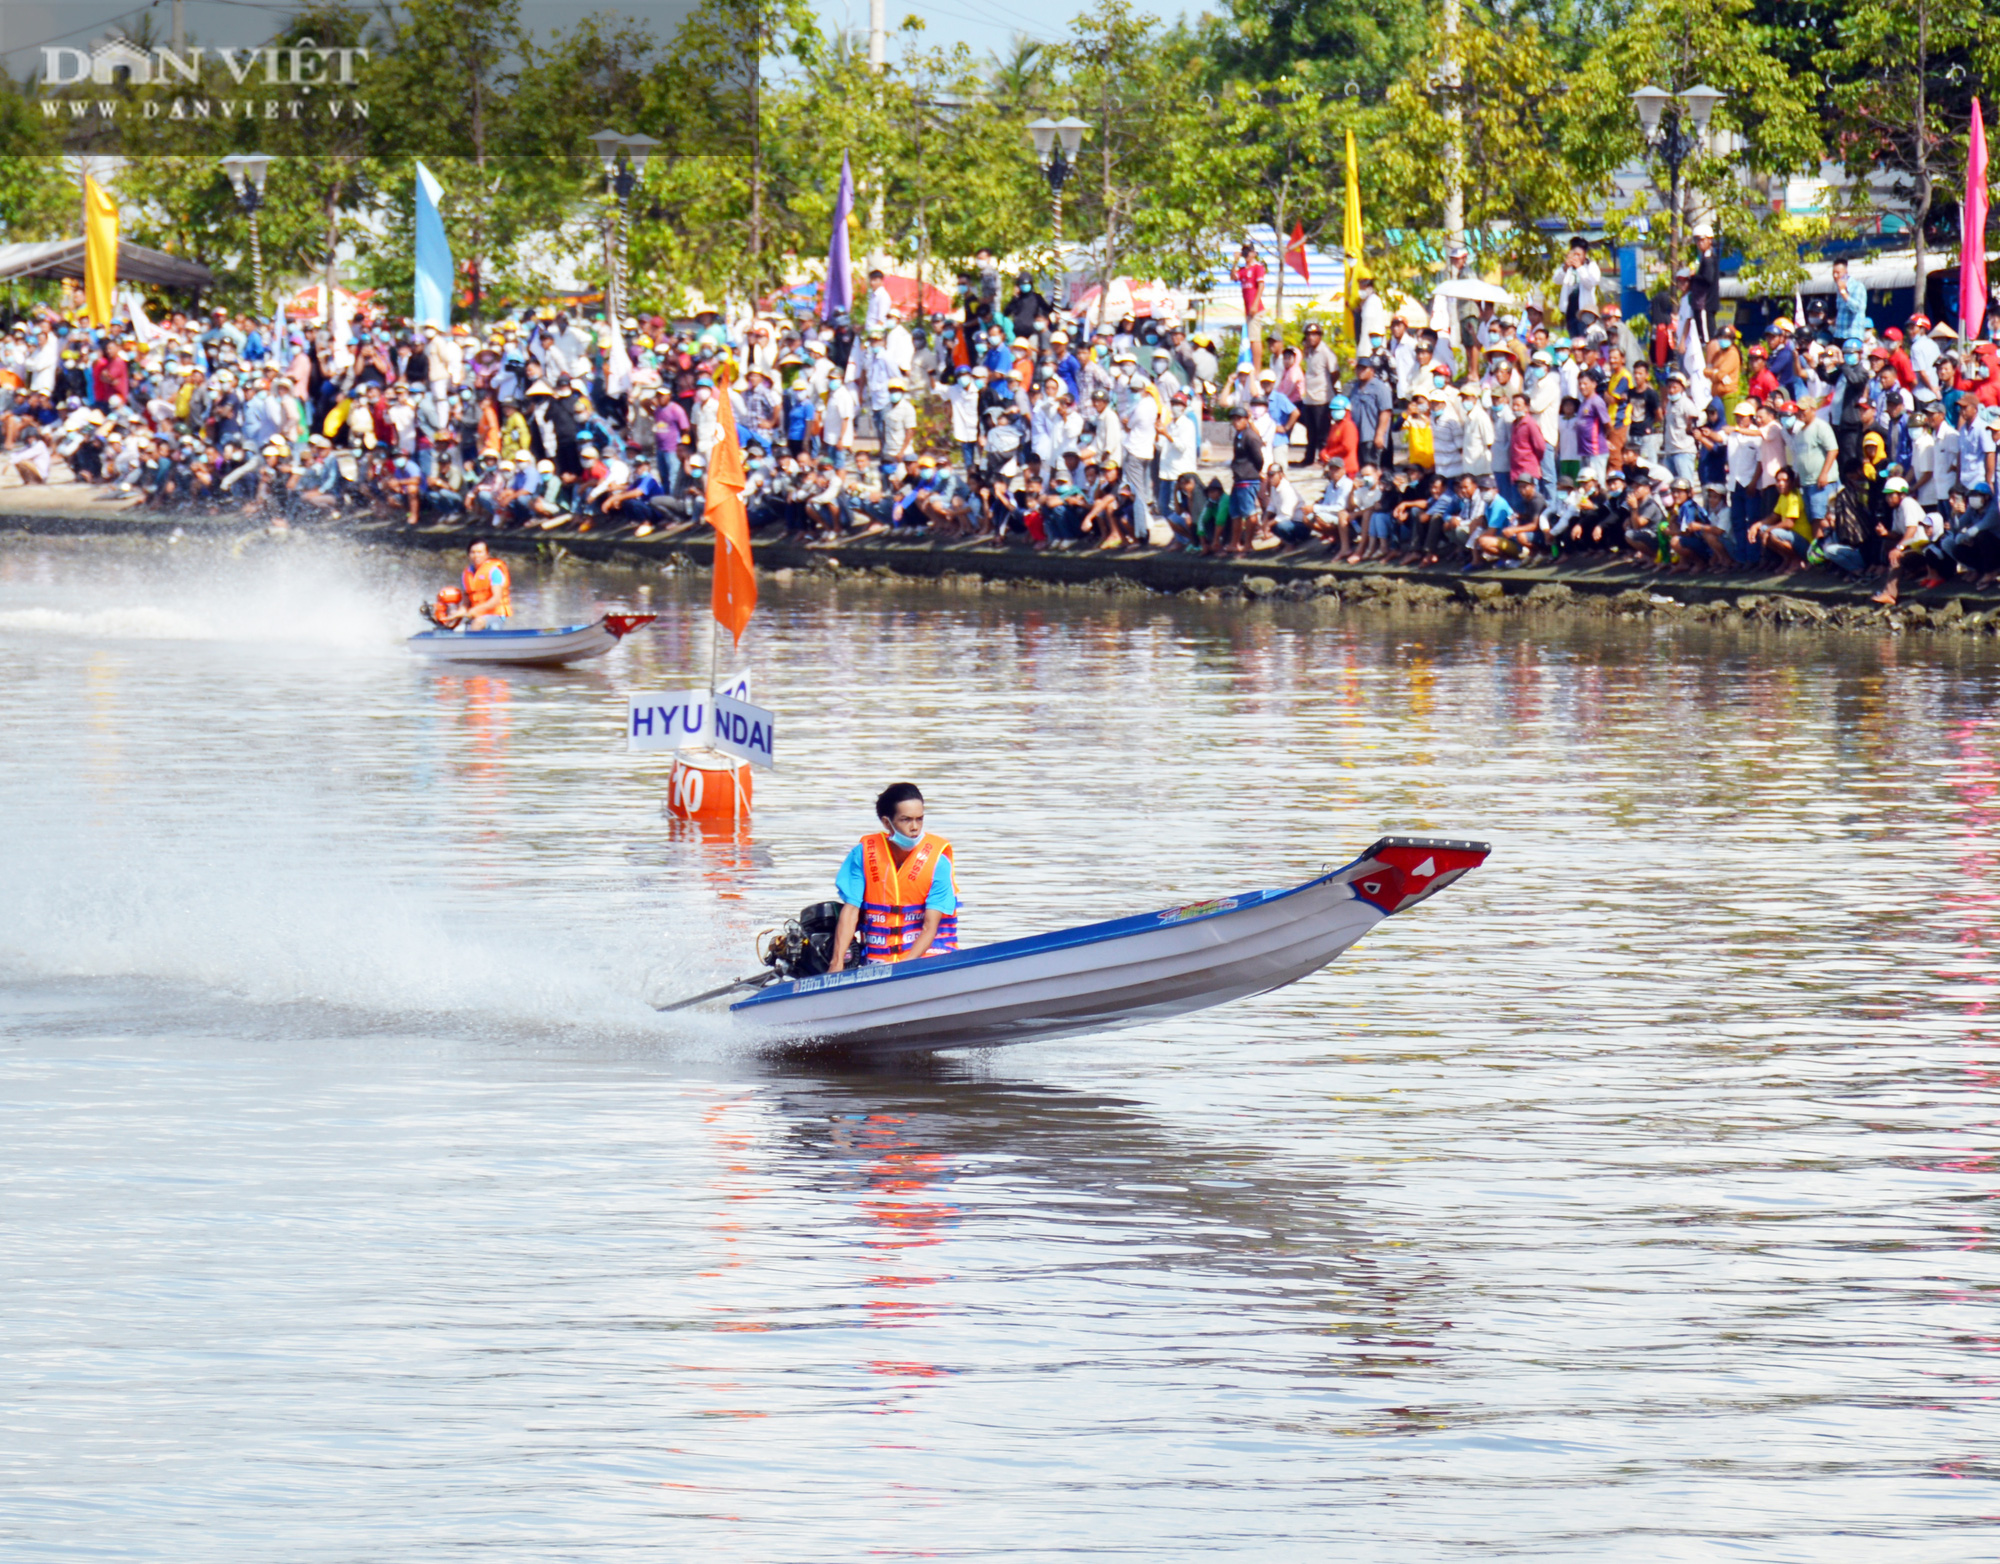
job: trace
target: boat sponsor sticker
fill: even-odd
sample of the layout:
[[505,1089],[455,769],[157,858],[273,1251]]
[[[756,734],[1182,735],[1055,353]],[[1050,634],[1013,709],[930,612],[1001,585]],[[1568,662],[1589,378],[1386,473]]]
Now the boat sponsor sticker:
[[1156,917],[1161,924],[1175,923],[1235,908],[1239,905],[1240,898],[1229,897],[1190,904],[1160,912]]
[[871,963],[861,967],[837,973],[830,973],[795,980],[793,993],[806,993],[834,986],[871,981],[892,975],[893,963]]

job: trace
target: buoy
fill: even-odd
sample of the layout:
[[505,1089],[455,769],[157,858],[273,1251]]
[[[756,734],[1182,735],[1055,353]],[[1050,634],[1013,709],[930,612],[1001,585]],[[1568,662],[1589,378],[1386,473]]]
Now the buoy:
[[752,778],[749,762],[711,750],[677,750],[674,755],[669,786],[668,807],[670,814],[679,819],[703,821],[728,821],[748,818],[751,812]]

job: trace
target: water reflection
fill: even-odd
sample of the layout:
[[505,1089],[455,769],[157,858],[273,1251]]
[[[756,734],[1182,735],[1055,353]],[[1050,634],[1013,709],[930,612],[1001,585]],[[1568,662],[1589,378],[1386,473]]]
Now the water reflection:
[[[649,588],[660,625],[576,672],[426,669],[402,652],[421,562],[319,560],[327,621],[244,622],[245,605],[295,602],[254,557],[155,561],[0,550],[0,644],[11,669],[0,763],[0,1171],[11,1196],[0,1278],[0,1485],[8,1556],[158,1553],[162,1518],[194,1517],[204,1558],[682,1556],[1350,1557],[1989,1558],[1993,1309],[1996,664],[1989,644],[1082,599],[771,583],[743,653],[780,720],[779,761],[748,822],[712,832],[664,817],[665,761],[623,751],[623,695],[705,682],[708,626],[701,584],[523,562],[520,601],[549,623]],[[1395,828],[1490,835],[1493,865],[1296,988],[1165,1026],[893,1067],[742,1051],[723,1027],[647,1007],[754,969],[751,934],[822,897],[882,783],[913,775],[957,850],[974,941],[1295,879]],[[94,608],[154,594],[143,643]]]

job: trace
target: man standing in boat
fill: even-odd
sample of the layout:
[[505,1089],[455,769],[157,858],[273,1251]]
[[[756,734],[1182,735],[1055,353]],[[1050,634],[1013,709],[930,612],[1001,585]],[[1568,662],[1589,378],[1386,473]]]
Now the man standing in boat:
[[877,798],[876,809],[883,831],[868,835],[849,852],[834,881],[842,907],[833,944],[832,972],[843,968],[850,943],[859,927],[867,962],[891,962],[947,953],[957,949],[957,905],[953,851],[947,840],[924,831],[924,800],[916,785],[907,782],[891,785]]

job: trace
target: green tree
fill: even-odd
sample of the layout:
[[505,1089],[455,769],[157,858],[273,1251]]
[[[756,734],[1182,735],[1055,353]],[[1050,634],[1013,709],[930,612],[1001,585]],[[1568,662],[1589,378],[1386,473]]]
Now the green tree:
[[79,182],[61,164],[59,140],[21,85],[0,69],[0,232],[11,242],[45,240],[80,230],[81,212]]
[[[1818,121],[1811,110],[1816,83],[1796,77],[1771,46],[1770,29],[1756,18],[1752,0],[1643,0],[1618,36],[1605,41],[1578,72],[1566,103],[1563,150],[1573,163],[1588,156],[1619,161],[1644,155],[1644,142],[1629,95],[1649,82],[1675,94],[1702,83],[1727,94],[1714,112],[1711,131],[1682,166],[1678,207],[1669,213],[1668,263],[1678,266],[1684,218],[1689,210],[1711,211],[1722,244],[1743,254],[1745,281],[1768,287],[1786,287],[1801,274],[1797,250],[1812,228],[1773,219],[1770,186],[1793,172],[1817,171],[1823,151]],[[1606,223],[1620,239],[1631,231],[1632,212],[1612,212]]]
[[1889,176],[1895,193],[1909,205],[1920,310],[1928,264],[1926,227],[1940,175],[1964,170],[1962,139],[1968,115],[1966,100],[2000,65],[2000,30],[1982,11],[1935,0],[1852,0],[1838,21],[1837,46],[1823,57],[1829,82],[1830,131],[1842,163],[1865,199],[1867,174],[1877,170]]
[[1075,231],[1093,236],[1101,302],[1115,277],[1129,272],[1180,283],[1206,272],[1217,237],[1237,226],[1234,213],[1204,197],[1215,188],[1202,160],[1215,148],[1213,120],[1187,86],[1193,67],[1183,45],[1171,48],[1157,18],[1135,11],[1126,0],[1103,0],[1096,12],[1075,18],[1069,38],[1055,51],[1070,108],[1092,126],[1065,194],[1065,213],[1075,212]]
[[1205,17],[1198,33],[1205,57],[1224,78],[1263,82],[1285,76],[1303,76],[1337,92],[1351,79],[1368,101],[1378,100],[1426,47],[1427,8],[1393,0],[1230,0],[1225,15]]
[[[1535,22],[1523,20],[1505,31],[1470,13],[1449,45],[1440,27],[1434,27],[1427,51],[1389,92],[1384,120],[1363,164],[1380,204],[1380,221],[1408,234],[1400,246],[1404,267],[1430,263],[1445,212],[1435,153],[1447,140],[1446,106],[1456,104],[1464,153],[1463,212],[1468,244],[1477,251],[1540,279],[1553,270],[1560,240],[1539,225],[1553,215],[1573,224],[1594,211],[1611,191],[1611,176],[1623,153],[1576,131],[1577,96]],[[1448,52],[1458,65],[1456,89],[1445,66]]]

